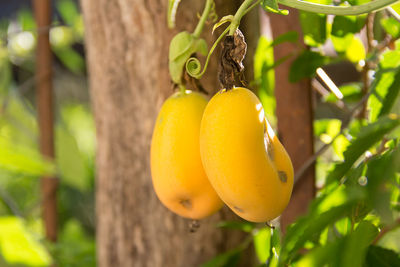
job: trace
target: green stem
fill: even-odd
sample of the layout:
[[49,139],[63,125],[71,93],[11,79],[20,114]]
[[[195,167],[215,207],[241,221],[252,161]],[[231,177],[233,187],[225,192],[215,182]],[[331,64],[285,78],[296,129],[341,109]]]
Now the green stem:
[[204,66],[203,71],[200,72],[196,74],[190,71],[187,66],[188,66],[188,62],[192,59],[197,60],[195,61],[199,62],[198,59],[194,58],[190,58],[187,62],[186,65],[186,69],[189,75],[197,79],[200,79],[204,74],[207,68],[210,58],[216,47],[223,37],[228,33],[229,27],[227,27],[224,31],[218,38],[214,43],[209,52],[207,56],[206,61]]
[[201,17],[193,33],[193,37],[194,36],[197,38],[199,38],[201,33],[202,32],[206,21],[209,15],[212,6],[213,0],[207,0]]
[[186,88],[183,84],[179,84],[179,89],[181,94],[184,94],[186,90]]
[[256,6],[260,4],[262,1],[263,0],[257,0],[256,2],[252,4],[249,8],[247,8],[243,14],[243,16],[245,15],[250,11]]
[[249,11],[248,7],[255,1],[253,0],[244,0],[244,1],[239,8],[235,14],[233,19],[230,25],[229,35],[233,35],[238,27],[239,27],[240,22],[242,17]]
[[338,15],[358,15],[375,11],[379,10],[392,4],[400,0],[377,0],[366,3],[361,5],[355,6],[336,6],[324,5],[302,1],[296,0],[278,0],[279,3],[283,5],[305,11],[316,13]]

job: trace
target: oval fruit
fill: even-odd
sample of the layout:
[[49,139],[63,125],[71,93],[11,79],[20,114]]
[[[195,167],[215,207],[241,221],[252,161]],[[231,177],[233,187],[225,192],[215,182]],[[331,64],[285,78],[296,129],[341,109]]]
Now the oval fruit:
[[177,92],[166,100],[160,111],[154,128],[151,146],[151,169],[153,185],[156,193],[161,202],[172,211],[183,217],[194,219],[200,219],[209,216],[221,208],[223,203],[217,195],[207,178],[203,168],[200,156],[199,140],[200,124],[204,110],[207,104],[207,100],[205,96],[199,93],[188,91],[183,92]]
[[249,221],[256,222],[265,222],[273,219],[281,214],[289,202],[293,185],[293,169],[291,161],[287,153],[270,126],[264,115],[262,106],[258,98],[250,90],[243,88],[236,88],[227,91],[223,89],[211,99],[204,112],[200,132],[200,144],[201,158],[209,180],[219,196],[237,215]]

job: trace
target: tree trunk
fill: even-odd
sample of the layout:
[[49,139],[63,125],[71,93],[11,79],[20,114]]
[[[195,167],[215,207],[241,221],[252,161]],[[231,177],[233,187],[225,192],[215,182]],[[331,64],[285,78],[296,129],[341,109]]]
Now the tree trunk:
[[[97,258],[99,266],[148,266],[152,267],[185,266],[197,266],[219,253],[237,245],[245,237],[238,231],[216,229],[215,225],[217,221],[237,219],[235,215],[226,209],[201,222],[200,229],[195,233],[189,233],[189,221],[181,218],[164,208],[157,198],[152,187],[150,172],[149,156],[151,136],[157,114],[162,103],[173,91],[168,71],[168,50],[169,42],[175,32],[168,30],[166,24],[166,0],[81,0],[84,15],[90,79],[91,96],[97,131],[97,191],[96,195],[97,215]],[[178,10],[178,29],[192,31],[197,23],[197,13],[201,13],[205,1],[188,0],[182,2]],[[216,69],[216,55],[214,61],[210,66],[203,84],[208,91],[215,92],[218,88]],[[221,17],[232,12],[235,8],[230,1],[217,1],[217,11]],[[210,41],[210,24],[203,35]]]

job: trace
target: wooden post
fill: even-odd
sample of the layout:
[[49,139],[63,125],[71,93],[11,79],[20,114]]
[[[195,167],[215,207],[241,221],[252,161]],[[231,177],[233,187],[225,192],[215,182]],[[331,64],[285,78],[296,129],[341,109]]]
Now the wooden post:
[[[307,80],[303,80],[297,83],[290,83],[288,80],[290,67],[293,60],[288,60],[275,69],[276,79],[276,84],[275,91],[277,106],[276,111],[278,123],[278,136],[291,157],[295,172],[299,169],[306,160],[313,155],[313,122],[312,99],[310,82]],[[315,193],[315,173],[313,164],[304,174],[297,183],[294,188],[291,200],[281,218],[281,226],[284,232],[287,225],[291,223],[299,216],[306,212],[309,204],[314,197]],[[290,13],[288,16],[276,15],[270,15],[272,30],[274,38],[289,31],[295,31],[300,33],[300,39],[302,37],[298,11],[293,9],[289,9]],[[295,51],[299,52],[304,47],[299,47],[295,44],[286,42],[276,46],[274,49],[274,57],[277,60]]]
[[[53,104],[52,81],[52,58],[51,49],[49,41],[49,29],[51,21],[51,9],[50,0],[34,0],[34,10],[38,31],[38,39],[36,55],[36,96],[38,117],[39,133],[40,151],[45,158],[54,159],[54,143],[53,120]],[[46,238],[51,241],[56,241],[57,237],[57,218],[56,193],[58,181],[53,177],[42,177],[41,183],[42,197],[42,214],[45,226]]]

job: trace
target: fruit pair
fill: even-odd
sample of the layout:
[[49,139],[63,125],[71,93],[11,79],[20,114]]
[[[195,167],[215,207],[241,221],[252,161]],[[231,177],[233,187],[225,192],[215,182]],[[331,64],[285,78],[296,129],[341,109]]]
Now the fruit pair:
[[185,218],[200,219],[209,216],[222,207],[222,201],[226,204],[239,216],[249,221],[264,222],[275,218],[280,215],[289,202],[293,184],[293,168],[289,157],[265,118],[261,103],[252,92],[244,88],[236,88],[229,90],[222,90],[213,97],[208,104],[206,98],[201,94],[189,91],[176,93],[165,102],[159,114],[153,134],[151,150],[151,167],[154,188],[161,202],[171,210]]

